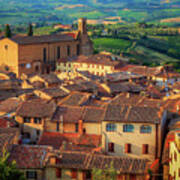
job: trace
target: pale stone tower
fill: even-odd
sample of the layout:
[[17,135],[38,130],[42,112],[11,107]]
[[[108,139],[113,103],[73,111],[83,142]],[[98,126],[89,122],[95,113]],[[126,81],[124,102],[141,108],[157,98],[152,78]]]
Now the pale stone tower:
[[87,33],[87,29],[86,20],[85,18],[80,18],[78,21],[78,38],[80,42],[80,54],[87,56],[92,55],[93,53],[93,44],[89,37]]

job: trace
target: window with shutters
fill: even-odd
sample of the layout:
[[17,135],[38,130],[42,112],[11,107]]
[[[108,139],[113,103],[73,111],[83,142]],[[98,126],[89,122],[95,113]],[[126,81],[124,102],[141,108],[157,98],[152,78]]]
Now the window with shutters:
[[23,119],[25,124],[26,123],[30,123],[31,122],[31,118],[29,117],[25,117]]
[[151,133],[152,131],[152,127],[147,125],[142,125],[140,128],[140,133]]
[[130,124],[126,124],[124,125],[123,126],[123,132],[133,132],[134,130],[134,126]]
[[72,171],[71,169],[71,178],[76,179],[77,177],[77,171],[73,169]]
[[26,174],[26,178],[29,179],[37,179],[37,172],[35,171],[27,171]]
[[112,143],[108,143],[108,152],[114,152],[114,143],[110,142]]
[[61,178],[61,169],[60,168],[56,168],[56,176],[57,178]]
[[131,153],[131,144],[125,144],[125,153]]
[[142,154],[148,154],[148,144],[143,144],[142,147]]
[[115,132],[117,128],[115,127],[117,127],[116,124],[112,123],[108,123],[107,125],[106,123],[106,131],[109,132]]
[[34,123],[37,124],[41,124],[41,118],[39,118],[35,117],[34,119]]

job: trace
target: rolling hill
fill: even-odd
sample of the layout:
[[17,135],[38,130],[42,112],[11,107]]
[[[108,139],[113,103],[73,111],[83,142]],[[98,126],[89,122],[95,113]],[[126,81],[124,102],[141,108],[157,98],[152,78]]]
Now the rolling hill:
[[0,0],[1,7],[0,12],[0,24],[11,24],[15,25],[26,24],[30,22],[42,24],[50,24],[59,22],[64,23],[71,23],[75,20],[80,17],[85,17],[91,19],[102,19],[115,16],[120,16],[124,22],[138,22],[142,21],[151,22],[159,22],[163,19],[171,18],[175,18],[180,16],[180,0],[35,0]]

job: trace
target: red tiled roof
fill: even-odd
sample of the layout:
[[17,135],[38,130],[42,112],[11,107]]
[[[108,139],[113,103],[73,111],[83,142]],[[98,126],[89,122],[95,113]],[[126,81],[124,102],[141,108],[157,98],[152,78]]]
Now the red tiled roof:
[[56,149],[64,148],[61,146],[65,145],[63,143],[65,142],[67,146],[65,150],[70,149],[75,150],[79,150],[83,149],[84,151],[83,147],[88,147],[92,150],[95,148],[99,147],[101,143],[101,137],[100,135],[96,135],[82,134],[83,135],[76,133],[62,133],[48,132],[44,132],[40,139],[38,143],[40,145],[47,145],[52,146]]
[[55,111],[56,109],[55,104],[52,102],[48,102],[44,100],[40,99],[31,99],[33,100],[26,101],[21,104],[17,109],[16,113],[18,116],[27,117],[51,117]]
[[73,37],[75,40],[77,38],[77,34],[75,33],[67,33],[67,35]]
[[95,168],[102,169],[106,169],[111,166],[111,163],[113,163],[114,168],[122,174],[128,173],[129,174],[145,174],[147,165],[149,160],[143,159],[128,158],[116,156],[110,156],[99,154],[94,154],[86,153],[80,152],[82,153],[76,152],[64,152],[60,154],[59,164],[58,162],[57,166],[59,167],[66,168],[72,168],[76,169],[89,170]]
[[57,107],[56,111],[52,119],[52,121],[57,121],[61,120],[61,117],[63,117],[63,122],[65,123],[69,123],[71,122],[76,123],[80,120],[82,119],[83,113],[83,108],[78,106],[60,106],[58,107]]
[[24,169],[35,168],[43,168],[43,167],[45,164],[45,160],[46,160],[48,155],[52,150],[52,148],[50,147],[45,146],[29,145],[14,145],[9,158],[9,161],[11,161],[15,160],[18,168]]

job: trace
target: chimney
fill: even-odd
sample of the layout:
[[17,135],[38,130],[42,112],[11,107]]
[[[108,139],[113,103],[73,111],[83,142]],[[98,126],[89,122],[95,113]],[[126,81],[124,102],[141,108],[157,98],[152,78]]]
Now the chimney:
[[60,119],[60,133],[63,133],[63,116],[61,114]]
[[179,103],[176,108],[177,112],[178,114],[180,110]]
[[83,120],[79,120],[78,124],[79,123],[78,129],[79,133],[79,134],[83,134]]
[[80,32],[82,34],[87,34],[87,30],[86,19],[85,18],[81,18],[79,19],[78,20],[78,32]]
[[126,98],[130,98],[130,93],[127,93]]

